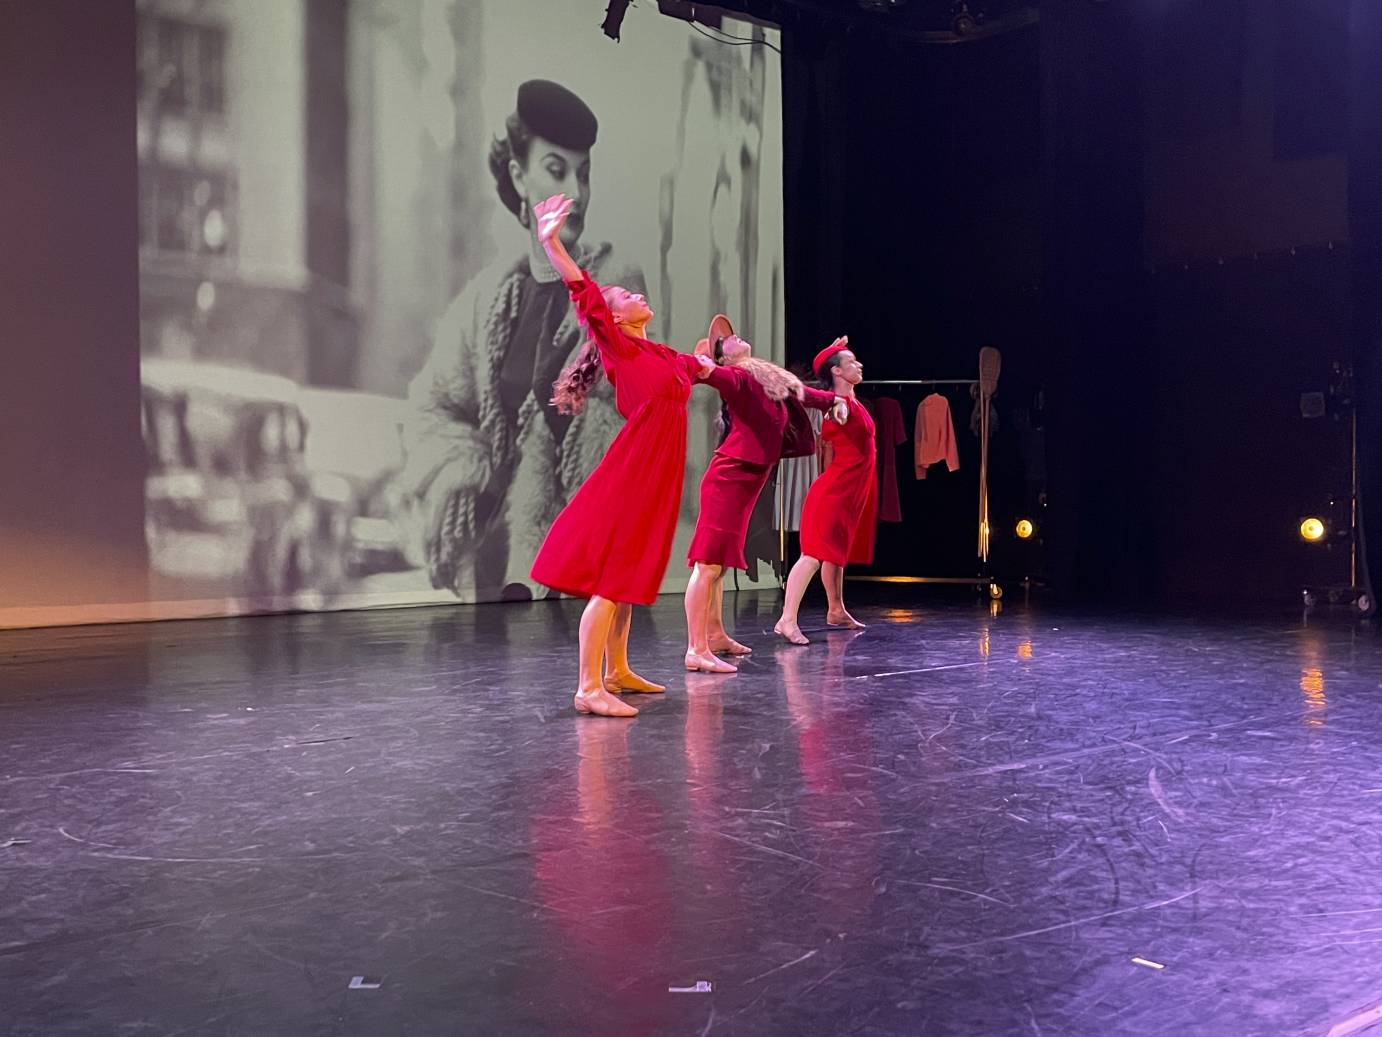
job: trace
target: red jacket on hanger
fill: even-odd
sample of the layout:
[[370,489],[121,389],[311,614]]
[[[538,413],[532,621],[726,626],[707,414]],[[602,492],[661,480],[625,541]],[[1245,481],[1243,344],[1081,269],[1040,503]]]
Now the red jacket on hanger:
[[892,397],[883,397],[864,401],[875,421],[878,456],[879,498],[878,520],[884,522],[897,523],[902,521],[897,475],[896,448],[909,440],[900,403]]
[[958,448],[949,403],[946,397],[938,393],[932,393],[922,400],[917,412],[915,428],[915,463],[916,479],[926,479],[927,468],[943,461],[951,472],[959,470]]

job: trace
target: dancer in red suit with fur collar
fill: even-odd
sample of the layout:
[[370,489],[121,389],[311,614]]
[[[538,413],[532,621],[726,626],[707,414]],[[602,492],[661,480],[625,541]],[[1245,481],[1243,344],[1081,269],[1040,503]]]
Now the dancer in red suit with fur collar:
[[719,673],[736,673],[737,667],[713,653],[744,656],[752,650],[730,637],[723,626],[723,581],[726,568],[747,569],[744,549],[750,515],[774,466],[787,452],[814,449],[814,435],[804,409],[834,410],[837,422],[848,418],[845,400],[835,394],[804,386],[795,375],[768,361],[752,356],[751,344],[736,335],[728,319],[718,314],[695,352],[711,355],[717,364],[703,379],[720,393],[728,419],[729,433],[714,454],[700,485],[700,510],[687,561],[694,568],[685,597],[688,632],[686,669]]

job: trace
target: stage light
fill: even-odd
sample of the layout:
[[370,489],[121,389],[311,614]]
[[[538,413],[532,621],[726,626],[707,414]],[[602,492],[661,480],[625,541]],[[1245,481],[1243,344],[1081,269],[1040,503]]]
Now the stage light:
[[695,3],[690,0],[658,0],[658,9],[661,14],[689,22],[696,19]]
[[1318,542],[1324,539],[1326,532],[1326,527],[1324,521],[1317,517],[1308,517],[1301,522],[1299,529],[1301,538],[1310,543]]
[[1018,521],[1016,525],[1015,531],[1018,538],[1024,540],[1030,539],[1035,534],[1035,524],[1030,520],[1025,518]]
[[609,0],[605,19],[601,27],[606,36],[616,41],[620,41],[620,31],[630,0]]

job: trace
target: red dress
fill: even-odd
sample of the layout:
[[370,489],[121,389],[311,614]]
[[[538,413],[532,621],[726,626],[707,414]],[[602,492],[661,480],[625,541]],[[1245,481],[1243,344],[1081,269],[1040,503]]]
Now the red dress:
[[823,423],[822,438],[833,448],[833,457],[824,472],[810,487],[803,505],[800,537],[802,554],[841,566],[872,561],[877,511],[877,491],[875,425],[866,408],[855,398],[849,397],[849,421],[843,427],[828,419]]
[[[699,562],[747,570],[744,548],[751,514],[773,467],[781,458],[784,432],[788,420],[786,403],[771,399],[758,380],[749,371],[734,365],[717,366],[704,380],[721,394],[730,415],[730,434],[714,454],[700,485],[700,511],[688,555],[689,566]],[[835,394],[807,388],[802,402],[804,406],[826,411],[834,404]]]
[[652,604],[657,597],[668,562],[681,501],[687,437],[687,405],[693,373],[700,369],[696,358],[655,342],[628,336],[616,326],[598,285],[585,273],[582,281],[568,284],[579,317],[599,349],[604,368],[615,389],[615,404],[626,422],[595,469],[552,524],[531,568],[531,577],[540,584],[580,598],[598,596],[622,603]]

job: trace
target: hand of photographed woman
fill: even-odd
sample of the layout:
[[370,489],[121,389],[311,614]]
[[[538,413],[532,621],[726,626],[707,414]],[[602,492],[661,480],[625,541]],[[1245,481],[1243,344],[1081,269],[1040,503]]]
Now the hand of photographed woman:
[[533,210],[536,221],[538,240],[545,245],[558,236],[573,205],[573,201],[562,194],[556,194],[537,204]]
[[713,359],[706,355],[701,353],[696,353],[695,356],[700,368],[698,377],[703,379],[709,376],[715,370],[716,365]]
[[831,409],[830,414],[831,419],[840,425],[846,424],[849,416],[849,410],[847,400],[842,397],[837,397],[834,405]]

